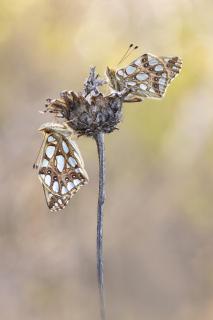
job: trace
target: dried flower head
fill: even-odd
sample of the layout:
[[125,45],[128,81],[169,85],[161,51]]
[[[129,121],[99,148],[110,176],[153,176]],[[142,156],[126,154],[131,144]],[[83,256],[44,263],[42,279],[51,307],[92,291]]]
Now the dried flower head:
[[95,136],[100,132],[109,133],[115,130],[118,123],[120,122],[122,113],[122,105],[124,98],[129,92],[129,90],[113,93],[105,96],[99,91],[98,87],[104,85],[106,82],[100,79],[95,73],[95,69],[94,67],[90,69],[90,73],[88,78],[84,84],[84,90],[80,93],[76,93],[72,91],[63,91],[60,95],[60,99],[53,100],[48,98],[45,110],[51,113],[55,113],[57,117],[61,117],[66,119],[68,124],[78,135]]

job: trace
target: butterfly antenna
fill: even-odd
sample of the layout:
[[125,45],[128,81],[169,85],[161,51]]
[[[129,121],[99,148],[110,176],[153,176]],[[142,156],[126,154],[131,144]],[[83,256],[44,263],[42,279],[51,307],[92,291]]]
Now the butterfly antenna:
[[119,65],[124,59],[134,45],[135,44],[130,44],[127,50],[124,54],[120,60],[117,65]]
[[136,46],[126,55],[125,59],[126,59],[131,55],[133,51],[139,48],[140,47]]
[[38,160],[40,156],[42,148],[43,148],[44,143],[45,139],[44,138],[40,147],[37,155],[35,161],[33,165],[33,169],[38,169]]
[[121,59],[118,63],[117,65],[121,64],[121,62],[123,62],[126,58],[130,56],[130,55],[134,50],[138,49],[138,46],[134,46],[134,44],[130,44],[127,50],[124,55],[123,55]]

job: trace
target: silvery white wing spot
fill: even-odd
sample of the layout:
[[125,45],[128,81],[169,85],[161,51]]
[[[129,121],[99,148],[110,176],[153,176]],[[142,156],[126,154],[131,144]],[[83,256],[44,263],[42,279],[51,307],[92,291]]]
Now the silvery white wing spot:
[[66,124],[45,123],[38,130],[44,133],[44,138],[40,153],[40,159],[37,165],[35,166],[38,170],[38,175],[43,187],[48,207],[52,211],[57,211],[63,209],[68,203],[70,199],[80,188],[82,186],[88,182],[88,177],[81,154],[75,142],[71,138],[72,131]]
[[138,58],[128,65],[127,67],[116,70],[116,71],[107,67],[106,74],[110,87],[114,90],[119,92],[125,89],[131,89],[131,92],[127,96],[124,101],[127,102],[138,102],[144,100],[142,99],[147,97],[154,98],[162,98],[167,88],[170,83],[176,76],[181,70],[182,62],[179,57],[157,57],[151,54],[144,54]]

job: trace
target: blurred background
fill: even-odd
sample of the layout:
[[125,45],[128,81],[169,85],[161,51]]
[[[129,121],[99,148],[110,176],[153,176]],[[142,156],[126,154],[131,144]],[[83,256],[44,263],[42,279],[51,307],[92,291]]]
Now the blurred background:
[[42,115],[37,112],[43,109],[46,98],[58,98],[60,92],[65,89],[81,91],[90,66],[95,65],[102,76],[107,65],[114,67],[131,42],[141,47],[128,61],[145,52],[182,57],[184,64],[181,74],[171,84],[164,99],[124,105],[123,119],[119,130],[106,137],[107,175],[107,195],[105,211],[104,232],[106,299],[108,319],[125,320],[208,320],[213,318],[213,108],[212,80],[213,62],[212,20],[213,4],[212,0],[115,0],[89,0],[45,0],[0,0],[0,100],[0,145],[1,149],[0,166],[0,258],[0,318],[6,320],[59,320],[70,320],[99,319],[98,295],[96,279],[96,214],[98,179],[97,151],[94,141],[82,137],[78,141],[90,179],[90,183],[79,191],[62,214],[53,214],[48,211],[40,183],[32,166],[43,138],[36,130],[41,124],[53,120],[49,115]]

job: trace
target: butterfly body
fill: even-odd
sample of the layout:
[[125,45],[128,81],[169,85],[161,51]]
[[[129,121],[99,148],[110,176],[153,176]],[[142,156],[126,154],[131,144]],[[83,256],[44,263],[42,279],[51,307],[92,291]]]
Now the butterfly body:
[[106,75],[108,79],[109,86],[110,86],[113,90],[121,92],[123,88],[124,90],[125,85],[123,81],[116,76],[116,71],[107,67],[106,74]]
[[130,89],[130,93],[125,99],[124,101],[129,102],[142,101],[145,97],[156,98],[162,98],[167,88],[170,83],[180,71],[182,64],[181,58],[175,57],[158,57],[148,53],[144,54],[135,60],[126,67],[116,70],[116,71],[107,67],[106,74],[108,81],[109,85],[112,90],[119,91],[126,89]]
[[80,188],[82,186],[88,182],[88,176],[84,167],[84,163],[82,157],[78,148],[74,141],[71,138],[72,130],[65,124],[46,123],[39,129],[44,135],[44,139],[41,151],[40,160],[38,166],[38,175],[43,187],[48,207],[52,211],[57,211],[62,209],[66,206],[70,199]]

